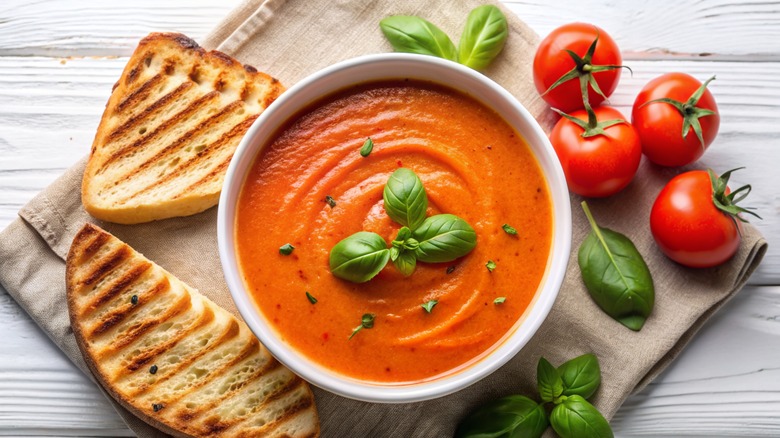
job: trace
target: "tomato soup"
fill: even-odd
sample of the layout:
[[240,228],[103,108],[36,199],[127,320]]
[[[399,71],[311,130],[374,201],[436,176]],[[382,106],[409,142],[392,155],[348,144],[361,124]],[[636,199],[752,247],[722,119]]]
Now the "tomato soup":
[[[365,381],[407,383],[427,380],[465,367],[487,354],[520,319],[539,288],[548,263],[552,236],[552,206],[546,182],[532,152],[521,137],[499,115],[476,100],[451,89],[424,82],[398,81],[365,84],[336,94],[307,108],[276,134],[255,160],[245,181],[238,201],[235,240],[243,281],[259,309],[283,341],[308,358],[337,373]],[[359,231],[376,232],[390,244],[401,227],[384,212],[382,191],[388,178],[398,167],[410,168],[421,178],[429,198],[428,215],[450,213],[465,219],[477,232],[477,245],[471,253],[450,263],[418,263],[413,275],[405,278],[391,262],[368,283],[356,284],[337,278],[329,271],[329,252],[337,242]],[[375,315],[374,325],[351,335],[367,312]],[[374,141],[373,151],[365,158],[358,151],[369,136]],[[279,248],[288,243],[295,247],[290,255],[281,254]],[[429,314],[421,305],[431,300],[439,301]],[[505,223],[517,229],[517,235],[509,235],[502,227]],[[489,260],[496,264],[492,272],[485,267]]]

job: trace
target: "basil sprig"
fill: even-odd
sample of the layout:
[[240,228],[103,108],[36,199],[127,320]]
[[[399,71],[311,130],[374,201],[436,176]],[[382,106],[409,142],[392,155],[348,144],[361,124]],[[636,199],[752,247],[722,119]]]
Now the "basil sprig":
[[455,438],[479,438],[520,437],[538,437],[542,435],[549,425],[544,406],[527,397],[520,395],[511,395],[487,403],[473,412],[460,423],[455,433]]
[[416,230],[425,219],[428,203],[427,194],[420,179],[412,170],[405,168],[399,168],[391,175],[386,184],[383,191],[384,208],[390,218],[396,222],[407,227],[411,230]]
[[502,50],[508,35],[508,28],[506,18],[502,12],[494,5],[482,5],[472,10],[469,14],[466,25],[459,44],[459,62],[476,70],[481,70],[487,67],[490,63]]
[[391,175],[384,188],[383,196],[385,209],[389,217],[403,226],[389,248],[382,237],[375,233],[361,231],[342,240],[330,250],[330,269],[335,276],[353,282],[360,283],[368,281],[380,272],[390,260],[405,277],[411,275],[416,268],[417,261],[432,263],[452,261],[469,253],[476,245],[476,232],[466,221],[452,214],[441,214],[426,218],[428,199],[421,180],[411,169],[399,168]]
[[581,244],[578,254],[578,261],[584,282],[590,295],[599,307],[611,317],[632,330],[638,331],[642,328],[654,305],[654,286],[650,272],[645,262],[633,243],[624,235],[606,228],[599,227],[591,214],[586,202],[582,201],[582,207],[591,225],[592,231]]
[[381,30],[397,51],[435,56],[457,62],[458,58],[457,49],[447,34],[433,24],[417,16],[396,15],[388,17],[380,21]]
[[[498,438],[513,437],[540,438],[550,424],[561,438],[614,438],[608,421],[586,399],[593,395],[601,382],[600,369],[597,358],[592,354],[586,354],[570,360],[556,368],[544,358],[540,358],[537,369],[537,386],[543,403],[538,403],[532,399],[521,395],[511,395],[488,403],[478,408],[461,421],[455,434],[455,438]],[[548,419],[546,404],[552,404],[552,410]]]
[[505,16],[498,7],[491,5],[483,5],[472,10],[469,15],[457,49],[446,33],[433,24],[417,16],[390,16],[380,21],[380,28],[388,40],[396,51],[434,56],[460,63],[468,67],[478,70],[486,68],[501,51],[508,36],[508,28]]
[[419,244],[414,253],[417,259],[422,262],[433,263],[449,262],[467,254],[476,246],[476,232],[466,221],[452,214],[439,214],[425,219],[420,226],[413,232],[412,236]]
[[342,240],[331,249],[329,263],[331,272],[338,277],[356,283],[367,282],[381,271],[387,263],[390,257],[390,252],[383,238],[376,233],[361,231]]

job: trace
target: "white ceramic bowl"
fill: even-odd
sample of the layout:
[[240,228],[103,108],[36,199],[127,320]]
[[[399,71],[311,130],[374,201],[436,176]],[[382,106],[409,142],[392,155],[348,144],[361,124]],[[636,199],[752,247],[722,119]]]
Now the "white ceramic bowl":
[[[455,392],[478,381],[496,370],[517,354],[535,333],[551,309],[564,277],[570,252],[571,238],[571,214],[566,182],[555,153],[546,136],[532,116],[511,94],[484,75],[456,63],[428,56],[394,53],[364,56],[339,63],[312,74],[283,93],[252,125],[238,147],[228,169],[219,205],[218,220],[218,239],[220,256],[226,281],[238,310],[253,332],[278,360],[310,383],[342,396],[365,401],[390,403],[413,402],[436,398]],[[242,280],[236,257],[234,237],[237,199],[247,174],[255,158],[281,125],[303,108],[322,97],[360,83],[397,78],[410,78],[438,83],[464,92],[496,111],[523,136],[535,155],[546,178],[552,200],[553,216],[553,231],[552,248],[543,282],[535,298],[513,328],[479,361],[458,371],[433,380],[410,384],[364,382],[333,372],[297,353],[279,338],[255,305]]]

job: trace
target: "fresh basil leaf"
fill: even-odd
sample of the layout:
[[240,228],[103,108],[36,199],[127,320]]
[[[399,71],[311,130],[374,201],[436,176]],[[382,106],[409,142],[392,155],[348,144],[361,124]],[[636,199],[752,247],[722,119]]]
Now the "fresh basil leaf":
[[380,21],[380,28],[395,50],[401,52],[414,53],[434,56],[457,62],[458,58],[457,49],[446,33],[433,24],[417,16],[409,16],[398,15],[388,17]]
[[557,434],[562,438],[613,438],[614,436],[609,424],[599,411],[583,398],[578,395],[573,395],[554,407],[550,416],[550,423]]
[[413,230],[419,227],[421,223],[425,220],[428,204],[427,196],[421,180],[412,170],[405,168],[398,168],[390,177],[385,185],[383,193],[384,207],[389,217],[396,222]]
[[427,313],[431,313],[433,308],[439,302],[436,300],[431,300],[427,302],[421,305],[421,306]]
[[466,25],[459,44],[459,59],[460,63],[476,70],[481,70],[487,67],[503,48],[508,35],[508,28],[506,18],[498,7],[491,5],[482,5],[472,10],[468,17]]
[[499,304],[503,304],[506,300],[506,297],[505,297],[501,296],[503,297],[498,297],[494,299],[493,303],[497,305]]
[[372,151],[374,145],[372,140],[369,136],[365,141],[360,150],[360,155],[363,157],[368,157]]
[[306,291],[305,294],[307,298],[311,304],[315,304],[319,301],[308,291]]
[[540,396],[543,402],[549,402],[553,401],[561,395],[563,391],[563,384],[562,379],[557,369],[550,364],[543,356],[539,360],[537,368],[537,383]]
[[558,367],[558,371],[561,377],[563,384],[563,390],[562,394],[567,396],[578,395],[586,399],[592,396],[600,385],[601,379],[600,368],[598,360],[596,356],[592,354],[585,354],[568,361]]
[[360,331],[364,328],[369,329],[373,328],[374,324],[375,315],[368,313],[362,316],[361,321],[361,325],[354,328],[351,334],[348,339],[350,340]]
[[390,253],[389,254],[390,260],[394,262],[397,260],[400,255],[401,251],[399,247],[395,246],[395,243],[394,246],[389,249]]
[[416,267],[416,258],[413,252],[407,251],[399,253],[399,255],[393,262],[402,274],[406,277],[410,276],[414,271]]
[[496,263],[492,260],[488,260],[488,261],[485,266],[486,266],[486,268],[489,272],[493,272],[496,268],[497,267]]
[[624,235],[606,228],[598,227],[586,204],[583,200],[582,206],[593,229],[580,246],[578,254],[578,261],[584,282],[591,296],[599,307],[610,316],[630,329],[637,331],[641,329],[652,310],[654,303],[654,286],[650,272],[644,260],[632,242]]
[[381,271],[387,263],[390,256],[390,252],[383,238],[375,233],[360,231],[340,241],[331,249],[329,260],[330,270],[335,276],[352,282],[359,283],[367,282]]
[[516,229],[508,224],[504,224],[503,226],[502,224],[502,228],[507,234],[512,235],[517,235],[518,233]]
[[455,438],[538,438],[544,433],[548,426],[548,420],[544,407],[527,397],[519,395],[511,395],[487,403],[473,411],[461,421],[455,433]]
[[476,234],[473,228],[464,220],[452,214],[440,214],[428,218],[423,221],[419,228],[413,231],[413,237],[420,243],[414,253],[419,261],[431,263],[448,262],[468,254],[476,245]]
[[289,243],[286,243],[279,248],[279,253],[283,255],[289,255],[294,251],[295,247]]

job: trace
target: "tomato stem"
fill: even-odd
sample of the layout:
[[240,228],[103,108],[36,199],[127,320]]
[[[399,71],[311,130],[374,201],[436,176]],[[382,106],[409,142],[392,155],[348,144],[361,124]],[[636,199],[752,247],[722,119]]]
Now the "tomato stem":
[[629,67],[621,65],[596,65],[592,64],[592,60],[599,38],[598,33],[583,57],[582,57],[570,50],[565,50],[576,66],[564,74],[553,83],[542,95],[546,94],[560,85],[572,79],[578,78],[581,86],[583,103],[587,102],[588,98],[587,85],[589,84],[594,91],[606,100],[607,96],[603,93],[598,84],[593,76],[594,73],[625,68],[632,72]]
[[762,219],[759,215],[749,209],[736,205],[737,203],[746,198],[752,189],[751,185],[745,185],[726,195],[728,182],[732,172],[743,169],[745,167],[740,167],[725,172],[718,178],[711,169],[707,169],[712,185],[712,199],[715,207],[730,217],[735,221],[748,222],[738,214],[742,213],[746,213]]

